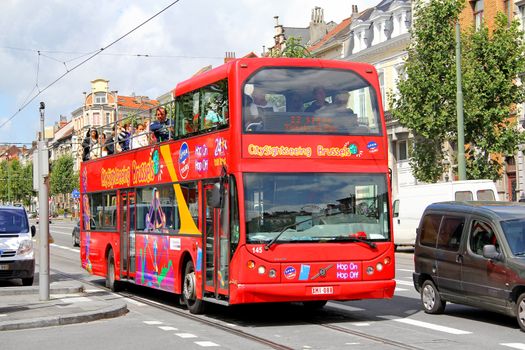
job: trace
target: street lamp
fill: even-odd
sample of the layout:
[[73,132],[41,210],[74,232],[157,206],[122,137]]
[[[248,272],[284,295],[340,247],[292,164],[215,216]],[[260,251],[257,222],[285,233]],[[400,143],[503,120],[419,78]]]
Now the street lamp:
[[45,103],[40,101],[39,113],[40,112],[41,131],[40,138],[38,145],[38,176],[39,210],[40,254],[39,279],[39,288],[40,300],[45,301],[49,300],[49,223],[48,219],[49,215],[48,189],[48,185],[47,181],[49,173],[48,151],[45,141],[45,130],[44,121]]

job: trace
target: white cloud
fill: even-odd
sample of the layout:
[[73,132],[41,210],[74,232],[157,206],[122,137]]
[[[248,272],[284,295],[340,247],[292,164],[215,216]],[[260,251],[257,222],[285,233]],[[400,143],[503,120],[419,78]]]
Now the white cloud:
[[[169,9],[90,61],[70,73],[39,96],[12,120],[13,132],[1,135],[0,142],[27,142],[32,140],[39,127],[38,101],[46,101],[46,120],[48,125],[59,119],[60,114],[69,116],[73,110],[81,106],[84,92],[89,90],[91,79],[102,78],[110,80],[110,89],[118,90],[121,95],[141,94],[154,98],[174,88],[177,82],[187,79],[203,66],[221,64],[226,51],[235,51],[238,58],[252,51],[260,55],[263,45],[270,46],[273,39],[275,21],[273,16],[278,15],[280,23],[286,26],[306,27],[310,20],[311,10],[316,6],[323,6],[325,20],[339,22],[350,15],[352,3],[345,0],[220,0],[181,0]],[[0,114],[8,118],[18,110],[36,84],[38,55],[35,50],[41,50],[38,73],[38,86],[42,89],[87,57],[79,53],[92,52],[109,44],[169,4],[170,0],[152,2],[144,0],[127,1],[119,0],[101,2],[60,0],[39,1],[35,0],[1,0],[0,6]],[[361,10],[377,4],[379,0],[355,0]],[[123,53],[161,55],[170,57],[143,57],[119,55]]]

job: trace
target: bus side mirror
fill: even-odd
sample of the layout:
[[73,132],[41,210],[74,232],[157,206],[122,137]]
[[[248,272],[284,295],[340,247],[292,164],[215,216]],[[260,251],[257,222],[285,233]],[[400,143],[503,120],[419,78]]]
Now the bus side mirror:
[[34,237],[36,234],[36,229],[35,225],[31,225],[31,226],[30,228],[32,237]]
[[222,197],[221,199],[222,194],[221,187],[220,183],[215,183],[212,188],[209,194],[208,201],[208,205],[211,207],[215,208],[219,208],[221,207]]

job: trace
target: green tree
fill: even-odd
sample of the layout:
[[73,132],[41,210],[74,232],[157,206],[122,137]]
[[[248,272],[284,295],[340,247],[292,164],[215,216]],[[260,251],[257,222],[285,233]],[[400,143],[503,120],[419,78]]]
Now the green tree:
[[525,102],[525,90],[522,84],[516,84],[516,77],[525,71],[525,62],[524,58],[525,48],[518,22],[513,20],[509,25],[507,17],[500,12],[496,18],[494,30],[491,34],[485,26],[476,31],[472,30],[469,34],[469,40],[465,41],[463,77],[465,102],[465,141],[468,146],[466,150],[466,162],[468,178],[475,179],[483,178],[498,179],[503,172],[503,160],[496,155],[510,156],[516,152],[517,146],[525,140],[517,128],[517,121],[514,114],[516,105]]
[[74,161],[72,155],[66,155],[59,158],[52,163],[50,178],[50,191],[51,195],[62,194],[67,194],[72,192],[74,188],[78,187],[78,174],[74,172]]
[[[455,26],[464,5],[464,0],[434,0],[429,2],[417,1],[415,5],[415,20],[405,68],[406,76],[398,82],[399,95],[393,98],[392,113],[402,124],[413,131],[415,142],[410,160],[414,175],[419,181],[436,182],[446,169],[445,157],[455,160],[455,155],[447,155],[443,147],[446,143],[457,144],[456,87]],[[491,35],[484,25],[479,31],[469,30],[462,37],[463,55],[462,59],[465,131],[467,166],[467,178],[472,179],[487,178],[496,179],[501,176],[502,164],[495,155],[512,155],[522,139],[511,116],[511,108],[524,100],[522,87],[515,84],[515,80],[519,73],[524,71],[522,34],[514,21],[509,27],[507,19],[503,14],[498,14],[495,31]]]
[[5,202],[22,203],[27,206],[31,203],[31,198],[34,194],[32,187],[32,164],[23,165],[16,159],[9,161],[2,161],[0,164],[0,201]]
[[282,51],[274,48],[270,52],[270,57],[279,58],[277,57],[300,58],[307,58],[312,57],[308,49],[304,47],[301,43],[301,38],[296,38],[292,36],[286,39],[285,47]]

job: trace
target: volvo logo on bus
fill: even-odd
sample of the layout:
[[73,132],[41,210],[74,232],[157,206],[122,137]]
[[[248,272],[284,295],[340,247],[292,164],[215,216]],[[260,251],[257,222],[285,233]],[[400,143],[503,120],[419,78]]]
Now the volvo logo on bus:
[[190,156],[188,144],[185,141],[181,146],[180,150],[179,151],[179,171],[182,178],[185,179],[187,176],[189,172],[190,166]]

